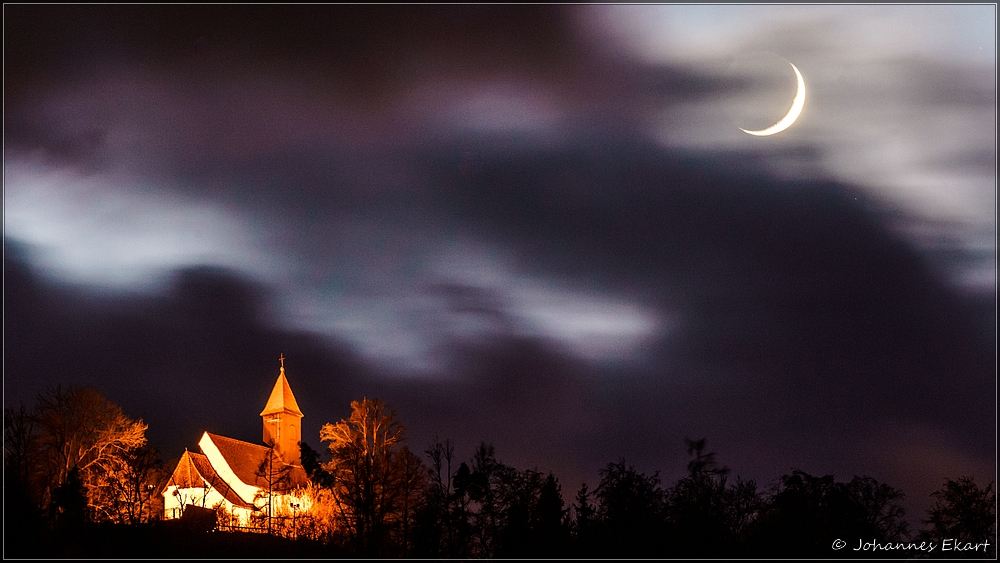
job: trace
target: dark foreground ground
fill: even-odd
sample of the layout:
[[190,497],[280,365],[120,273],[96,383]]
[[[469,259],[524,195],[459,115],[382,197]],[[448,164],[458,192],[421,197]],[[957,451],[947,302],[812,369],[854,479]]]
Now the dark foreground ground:
[[225,559],[288,559],[344,557],[335,547],[304,539],[294,540],[262,534],[239,532],[207,532],[161,522],[136,526],[126,526],[106,524],[87,524],[76,530],[49,531],[41,530],[31,532],[22,530],[21,534],[4,534],[4,559],[16,558],[39,559],[59,558],[134,559],[220,558]]

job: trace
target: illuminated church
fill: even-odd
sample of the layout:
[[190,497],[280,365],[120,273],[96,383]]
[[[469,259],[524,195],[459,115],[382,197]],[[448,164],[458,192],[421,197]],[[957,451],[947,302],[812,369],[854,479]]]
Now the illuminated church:
[[300,450],[302,413],[289,386],[281,357],[281,366],[278,378],[262,412],[264,446],[205,432],[199,442],[200,454],[185,450],[163,491],[165,520],[180,518],[186,507],[214,508],[221,507],[230,518],[230,524],[244,527],[260,525],[264,518],[289,512],[289,506],[306,512],[308,501],[299,497],[297,491],[309,482],[301,463]]

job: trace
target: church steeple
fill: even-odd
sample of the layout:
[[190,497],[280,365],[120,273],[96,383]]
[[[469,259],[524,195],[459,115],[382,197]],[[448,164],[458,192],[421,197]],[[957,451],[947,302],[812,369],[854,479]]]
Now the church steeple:
[[301,440],[301,421],[303,414],[300,410],[286,378],[283,353],[279,358],[281,365],[278,378],[261,415],[263,422],[263,439],[266,444],[273,446],[284,461],[291,464],[299,465],[301,461],[299,444]]

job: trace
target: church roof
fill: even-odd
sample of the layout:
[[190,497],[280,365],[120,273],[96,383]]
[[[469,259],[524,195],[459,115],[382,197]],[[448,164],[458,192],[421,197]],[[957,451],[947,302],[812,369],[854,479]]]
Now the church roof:
[[288,412],[302,417],[303,415],[299,408],[285,376],[284,367],[281,366],[279,375],[264,409],[260,414],[262,416],[269,414]]
[[[203,480],[202,476],[195,466],[191,456],[192,452],[185,450],[174,471],[166,484],[167,487],[173,485],[179,488],[186,488],[199,487],[203,486]],[[194,454],[199,456],[202,454]]]
[[[305,485],[309,481],[303,467],[285,464],[270,448],[214,434],[207,433],[227,463],[239,479],[245,483],[264,489],[268,489],[268,473],[270,473],[273,490],[286,490]],[[268,460],[269,455],[272,459]]]
[[208,458],[203,454],[192,452],[185,450],[174,471],[167,483],[167,486],[173,485],[179,488],[204,488],[207,484],[215,489],[233,505],[251,509],[256,509],[254,505],[241,498],[216,472]]

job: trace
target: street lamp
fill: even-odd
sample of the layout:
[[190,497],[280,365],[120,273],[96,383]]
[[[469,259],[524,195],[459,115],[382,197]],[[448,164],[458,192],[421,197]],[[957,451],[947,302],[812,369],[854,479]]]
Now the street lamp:
[[[176,502],[178,503],[179,509],[175,507],[172,510],[172,518],[176,519],[183,515],[184,499],[179,489],[175,489],[172,494],[176,498]],[[180,513],[180,516],[177,514]]]
[[[146,510],[149,515],[148,521],[153,519],[153,508],[152,497],[155,486],[149,482],[146,486],[147,501],[146,502]],[[138,518],[141,523],[143,516],[141,504]],[[141,503],[141,496],[140,501]]]
[[293,502],[289,504],[293,511],[293,538],[297,540],[297,530],[296,521],[297,511],[300,507],[300,504]]

